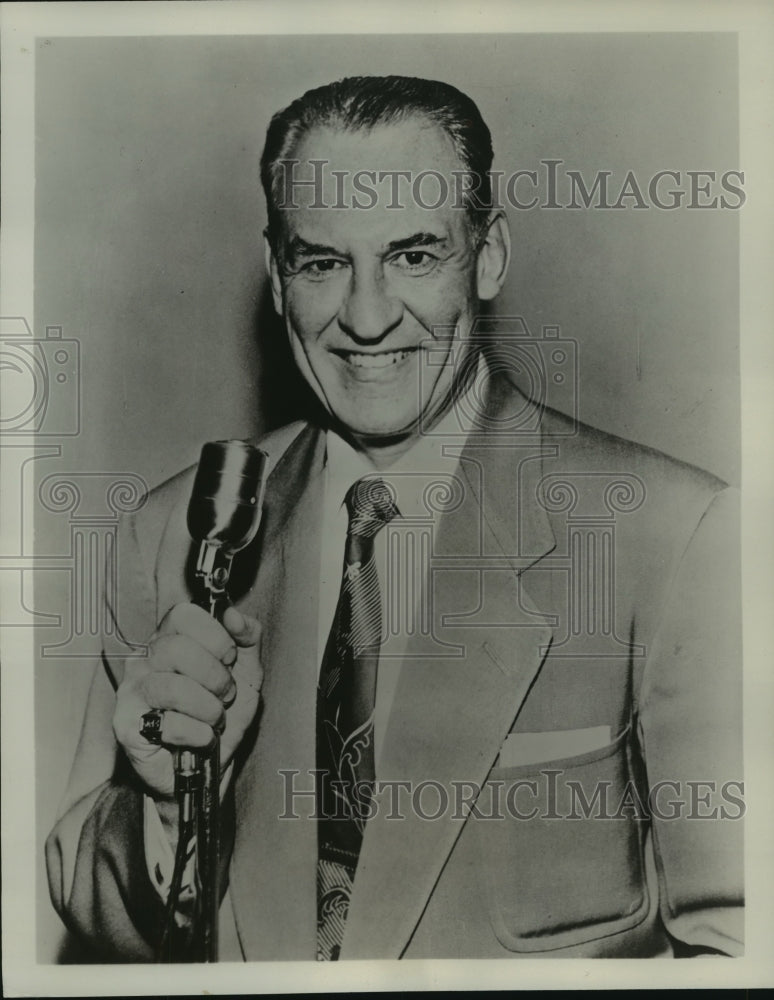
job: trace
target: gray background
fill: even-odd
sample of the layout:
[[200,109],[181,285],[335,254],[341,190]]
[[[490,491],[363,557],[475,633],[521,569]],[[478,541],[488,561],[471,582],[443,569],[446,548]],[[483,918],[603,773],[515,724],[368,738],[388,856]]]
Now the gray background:
[[[42,40],[37,48],[36,99],[35,333],[53,324],[81,342],[82,418],[80,436],[64,441],[62,458],[39,461],[41,477],[60,471],[134,472],[153,485],[196,459],[203,440],[250,436],[291,416],[296,395],[288,379],[283,337],[267,295],[261,241],[265,215],[257,164],[269,115],[310,87],[355,73],[400,73],[444,79],[472,95],[493,133],[497,170],[540,169],[541,158],[561,159],[590,183],[598,170],[611,170],[614,193],[632,169],[643,187],[657,170],[738,170],[737,40],[731,35],[597,35],[177,37]],[[546,323],[578,342],[580,419],[690,461],[736,483],[739,473],[738,282],[738,212],[715,210],[510,211],[514,248],[510,277],[497,312],[522,315],[534,335]],[[46,658],[36,668],[37,797],[39,960],[53,961],[61,945],[61,926],[49,903],[41,852],[72,759],[92,663]],[[36,587],[36,609],[67,611],[68,596],[57,573]],[[40,515],[36,551],[61,551],[68,526]],[[56,642],[57,629],[46,629],[45,642]]]

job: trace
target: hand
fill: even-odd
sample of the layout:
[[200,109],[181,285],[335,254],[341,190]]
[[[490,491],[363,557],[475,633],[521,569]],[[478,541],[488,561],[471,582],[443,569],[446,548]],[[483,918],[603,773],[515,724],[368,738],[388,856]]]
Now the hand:
[[[222,625],[196,605],[184,603],[175,606],[168,612],[149,641],[149,656],[141,660],[127,657],[123,681],[118,688],[113,723],[114,733],[135,770],[155,798],[172,797],[174,789],[174,770],[172,748],[205,749],[212,745],[216,731],[221,733],[221,768],[227,767],[256,713],[262,676],[257,647],[260,636],[260,624],[231,607],[224,613]],[[152,709],[164,709],[160,746],[150,744],[139,732],[143,714]]]

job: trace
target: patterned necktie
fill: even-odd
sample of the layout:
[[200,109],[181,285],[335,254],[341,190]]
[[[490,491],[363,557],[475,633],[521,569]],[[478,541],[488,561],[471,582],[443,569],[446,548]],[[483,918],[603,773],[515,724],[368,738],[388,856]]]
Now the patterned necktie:
[[337,960],[340,948],[356,869],[375,778],[374,761],[373,721],[377,670],[382,627],[380,590],[374,558],[374,540],[379,530],[398,513],[387,485],[375,476],[356,481],[345,497],[349,519],[342,580],[336,612],[321,665],[317,705],[317,774],[318,842],[317,890],[318,909],[318,960]]

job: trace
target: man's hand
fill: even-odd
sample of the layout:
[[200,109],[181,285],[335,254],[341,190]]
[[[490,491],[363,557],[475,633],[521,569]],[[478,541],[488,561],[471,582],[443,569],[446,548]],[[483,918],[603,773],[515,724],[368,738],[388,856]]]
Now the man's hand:
[[[113,724],[114,732],[138,775],[156,799],[172,797],[174,788],[173,748],[204,749],[212,745],[215,732],[221,732],[221,768],[227,767],[257,711],[262,672],[258,659],[259,623],[231,607],[224,613],[222,625],[196,605],[184,603],[177,605],[168,612],[149,641],[149,656],[144,660],[127,659],[123,680],[118,689]],[[152,709],[164,710],[160,747],[150,744],[139,733],[143,714]]]

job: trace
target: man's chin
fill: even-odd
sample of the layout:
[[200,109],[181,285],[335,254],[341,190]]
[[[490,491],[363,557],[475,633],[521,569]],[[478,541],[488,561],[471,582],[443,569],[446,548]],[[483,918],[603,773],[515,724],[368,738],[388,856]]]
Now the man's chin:
[[334,417],[333,428],[342,436],[350,440],[352,444],[363,450],[380,449],[387,449],[407,444],[419,436],[421,420],[417,418],[403,426],[397,427],[393,424],[385,424],[377,422],[366,424],[360,421],[355,425]]
[[384,451],[395,449],[406,450],[442,418],[449,408],[451,396],[446,396],[433,407],[428,406],[420,413],[407,414],[401,423],[394,419],[389,422],[376,418],[370,422],[364,421],[362,414],[358,414],[357,420],[331,413],[333,429],[363,451],[380,450]]

